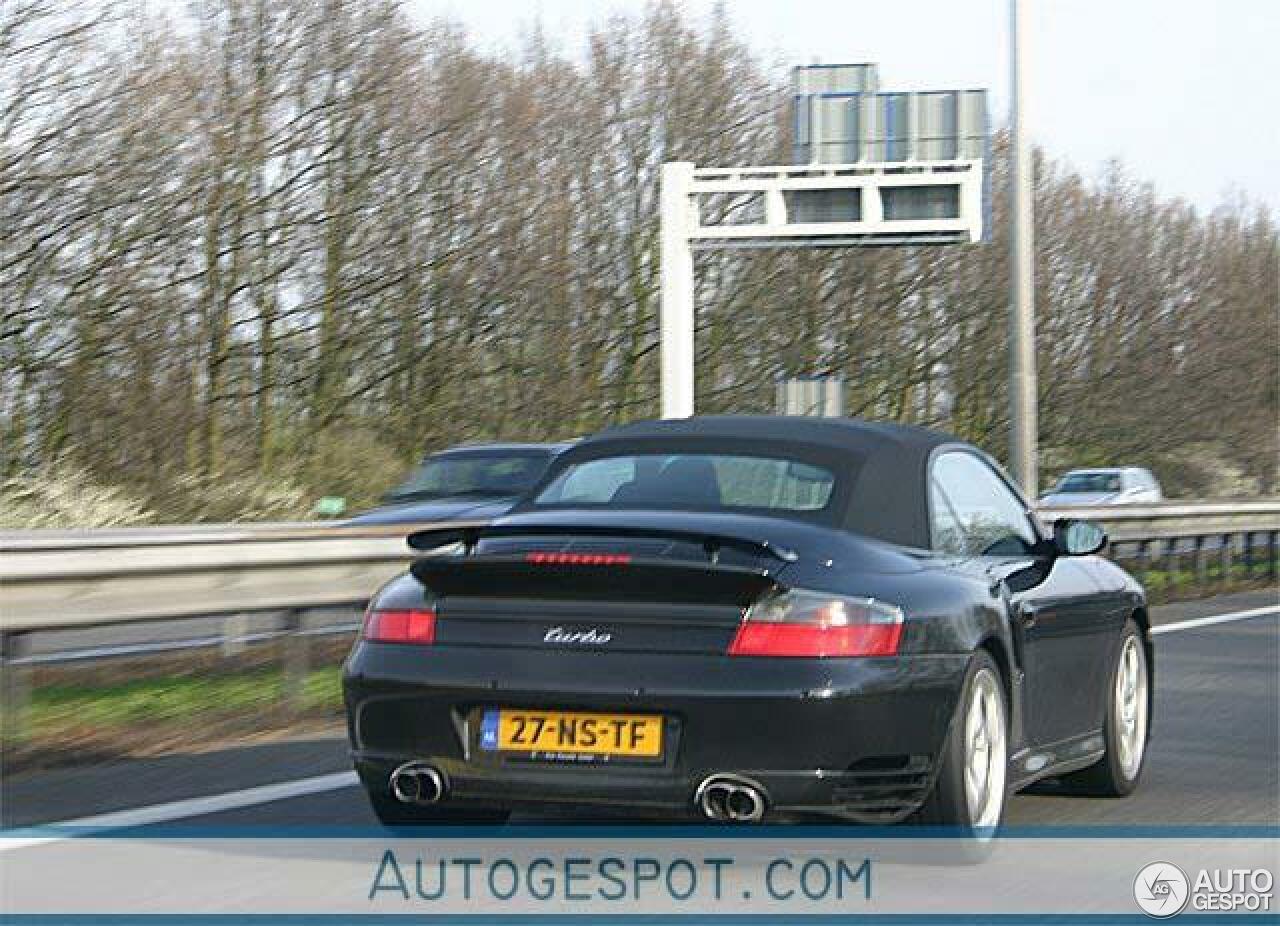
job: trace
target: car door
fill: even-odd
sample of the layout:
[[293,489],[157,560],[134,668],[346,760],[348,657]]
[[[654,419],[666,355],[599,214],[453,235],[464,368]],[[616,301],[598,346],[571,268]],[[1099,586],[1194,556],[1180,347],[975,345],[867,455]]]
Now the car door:
[[1113,622],[1108,601],[1085,559],[1054,555],[1022,499],[994,467],[976,453],[958,449],[937,455],[930,469],[935,548],[971,555],[980,563],[991,584],[1006,601],[1018,660],[1024,669],[1023,736],[1029,744],[1044,746],[1100,728],[1104,700],[1106,653]]

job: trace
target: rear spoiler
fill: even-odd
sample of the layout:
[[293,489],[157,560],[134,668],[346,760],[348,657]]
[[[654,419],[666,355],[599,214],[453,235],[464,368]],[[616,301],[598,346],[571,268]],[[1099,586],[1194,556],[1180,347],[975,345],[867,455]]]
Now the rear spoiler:
[[592,564],[583,567],[530,561],[529,556],[538,554],[500,555],[428,556],[417,559],[410,567],[411,574],[438,598],[466,597],[520,599],[528,602],[542,599],[608,602],[665,602],[701,605],[729,605],[743,609],[770,591],[783,588],[767,570],[728,566],[711,562],[647,558],[629,559],[623,568]]
[[489,525],[434,528],[414,532],[406,539],[411,549],[426,552],[458,544],[470,555],[481,539],[553,534],[664,539],[700,544],[714,564],[720,550],[727,548],[770,557],[781,563],[793,563],[799,558],[795,552],[765,540],[753,540],[730,535],[679,529],[592,525],[518,524],[514,525]]

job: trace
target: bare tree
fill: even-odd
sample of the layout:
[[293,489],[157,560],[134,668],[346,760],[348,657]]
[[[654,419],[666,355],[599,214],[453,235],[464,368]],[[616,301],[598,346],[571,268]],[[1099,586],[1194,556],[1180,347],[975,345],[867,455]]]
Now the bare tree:
[[[699,24],[663,0],[593,27],[583,56],[567,54],[535,27],[509,55],[482,52],[452,23],[415,24],[395,0],[197,0],[169,17],[36,0],[4,0],[0,10],[0,423],[6,473],[71,463],[94,479],[124,487],[166,518],[210,516],[217,487],[284,486],[254,511],[296,514],[297,499],[327,491],[367,500],[416,455],[461,439],[566,437],[658,411],[658,176],[665,160],[725,165],[781,161],[789,150],[787,90],[735,34],[722,8]],[[1271,213],[1241,197],[1208,215],[1160,196],[1115,164],[1094,184],[1041,153],[1036,182],[1041,429],[1046,468],[1132,460],[1151,464],[1176,492],[1276,490],[1280,235]],[[843,374],[852,412],[946,428],[1003,454],[1007,427],[1005,137],[995,138],[991,240],[967,247],[698,255],[698,400],[705,411],[769,411],[776,377],[794,372]],[[727,214],[743,207],[731,198],[709,207]]]

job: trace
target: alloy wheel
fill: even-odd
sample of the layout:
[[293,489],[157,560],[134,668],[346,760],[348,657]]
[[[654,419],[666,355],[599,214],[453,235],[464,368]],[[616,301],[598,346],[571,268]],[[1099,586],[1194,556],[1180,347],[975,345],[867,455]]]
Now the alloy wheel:
[[1007,768],[1007,747],[1005,713],[999,678],[990,669],[982,668],[974,676],[964,729],[964,784],[971,825],[977,828],[993,828],[999,824],[1004,803]]
[[1114,723],[1118,764],[1126,779],[1133,779],[1140,769],[1145,749],[1148,718],[1148,680],[1145,656],[1137,636],[1129,635],[1125,641],[1117,668],[1113,701]]

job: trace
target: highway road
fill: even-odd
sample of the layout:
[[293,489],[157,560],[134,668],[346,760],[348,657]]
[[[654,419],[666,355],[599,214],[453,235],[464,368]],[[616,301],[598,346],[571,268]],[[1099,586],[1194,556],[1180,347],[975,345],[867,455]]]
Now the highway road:
[[[1136,795],[1118,801],[1073,796],[1047,785],[1012,799],[1008,821],[1015,825],[1072,824],[1154,825],[1177,824],[1280,824],[1280,596],[1274,589],[1157,608],[1157,663],[1155,725],[1145,778]],[[0,823],[11,826],[92,818],[113,812],[120,815],[103,822],[137,826],[150,822],[180,822],[188,826],[373,825],[375,821],[349,775],[345,740],[337,735],[16,776],[4,782],[0,798]],[[1254,616],[1200,624],[1206,618],[1245,613]],[[523,815],[520,822],[538,822],[549,818]],[[568,818],[580,821],[594,818],[579,813]]]

